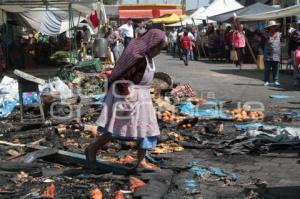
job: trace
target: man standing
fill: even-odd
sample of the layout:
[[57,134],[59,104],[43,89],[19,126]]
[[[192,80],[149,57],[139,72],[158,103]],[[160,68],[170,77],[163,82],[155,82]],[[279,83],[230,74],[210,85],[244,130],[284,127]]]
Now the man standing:
[[134,37],[134,35],[133,22],[131,18],[129,18],[127,23],[122,25],[123,26],[119,27],[119,30],[122,35],[124,39],[124,47],[126,48],[130,42]]
[[108,36],[108,40],[110,44],[110,47],[114,55],[115,62],[116,60],[117,62],[122,53],[124,49],[123,44],[121,44],[121,38],[118,31],[116,27],[114,26],[112,30]]
[[191,50],[191,37],[188,36],[188,33],[190,33],[186,30],[185,30],[183,35],[180,40],[181,40],[182,47],[183,53],[183,60],[185,65],[188,66],[188,55],[191,53],[189,53]]
[[177,33],[178,35],[176,28],[172,28],[174,29],[170,32],[169,37],[169,39],[170,51],[172,55],[175,55],[176,49],[177,37]]
[[281,33],[277,31],[277,29],[279,25],[276,21],[271,20],[266,28],[265,41],[264,55],[265,61],[265,69],[264,76],[265,86],[268,86],[270,81],[270,75],[271,69],[273,74],[273,78],[275,86],[280,86],[279,79],[279,66],[281,54]]

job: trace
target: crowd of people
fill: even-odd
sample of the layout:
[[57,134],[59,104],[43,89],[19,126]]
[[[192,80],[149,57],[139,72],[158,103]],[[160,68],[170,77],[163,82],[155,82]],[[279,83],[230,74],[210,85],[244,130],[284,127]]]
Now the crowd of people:
[[[231,26],[230,24],[223,30],[215,28],[212,24],[208,25],[205,32],[199,34],[195,28],[187,27],[178,30],[174,28],[167,33],[169,41],[169,46],[168,50],[171,55],[176,56],[183,60],[185,65],[188,66],[188,60],[197,60],[201,54],[202,55],[209,58],[209,60],[224,60],[235,64],[235,66],[241,70],[245,60],[252,61],[262,58],[262,62],[264,66],[264,85],[267,86],[271,85],[280,86],[280,75],[279,70],[282,63],[283,41],[283,37],[280,31],[281,24],[273,20],[270,20],[262,32],[258,28],[253,31],[246,29],[243,24],[235,23]],[[294,67],[294,85],[299,87],[300,83],[300,71],[299,67],[300,61],[300,19],[295,28],[290,28],[287,40],[289,60]],[[272,80],[270,77],[272,73]]]

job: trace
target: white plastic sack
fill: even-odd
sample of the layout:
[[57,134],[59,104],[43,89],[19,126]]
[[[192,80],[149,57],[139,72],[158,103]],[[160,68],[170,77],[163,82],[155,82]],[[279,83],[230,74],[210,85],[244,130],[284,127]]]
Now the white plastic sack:
[[72,97],[73,95],[72,91],[60,78],[56,77],[52,80],[52,81],[48,83],[48,84],[50,91],[50,92],[55,91],[59,92],[60,94],[60,98],[63,99],[67,99]]
[[17,80],[14,79],[7,76],[4,76],[0,84],[0,93],[5,94],[5,96],[9,96],[10,98],[17,99],[19,98],[18,93],[18,84]]

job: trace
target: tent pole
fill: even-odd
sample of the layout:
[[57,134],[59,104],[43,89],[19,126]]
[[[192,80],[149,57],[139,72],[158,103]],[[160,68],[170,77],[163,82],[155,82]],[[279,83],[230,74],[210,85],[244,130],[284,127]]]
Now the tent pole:
[[[2,44],[1,49],[2,47],[6,47],[4,48],[7,50],[3,51],[3,57],[4,63],[2,63],[1,74],[0,74],[2,77],[2,73],[3,75],[5,68],[3,67],[7,67],[8,60],[7,56],[8,52],[7,54],[8,49],[7,45],[4,46],[3,43],[4,39],[2,39],[1,46]],[[2,21],[2,25],[3,27],[5,23],[4,18],[4,10],[1,9]]]
[[7,21],[4,21],[4,10],[2,10],[2,13],[3,25],[5,28],[4,36],[5,40],[5,46],[6,50],[5,55],[5,69],[9,68],[8,67],[9,61],[9,52],[8,54],[9,49],[8,42],[8,28]]

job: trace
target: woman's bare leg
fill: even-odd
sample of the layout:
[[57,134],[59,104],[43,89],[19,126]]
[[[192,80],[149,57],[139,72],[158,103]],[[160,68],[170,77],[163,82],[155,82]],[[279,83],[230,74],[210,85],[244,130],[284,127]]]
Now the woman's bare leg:
[[103,147],[106,144],[112,140],[112,137],[113,136],[104,134],[94,140],[92,142],[85,150],[85,153],[87,162],[89,165],[96,162],[96,157],[97,151]]
[[156,165],[149,163],[147,161],[145,157],[146,153],[146,150],[139,147],[138,150],[137,158],[138,158],[137,166],[135,167],[139,167],[147,169],[151,169],[156,168]]

